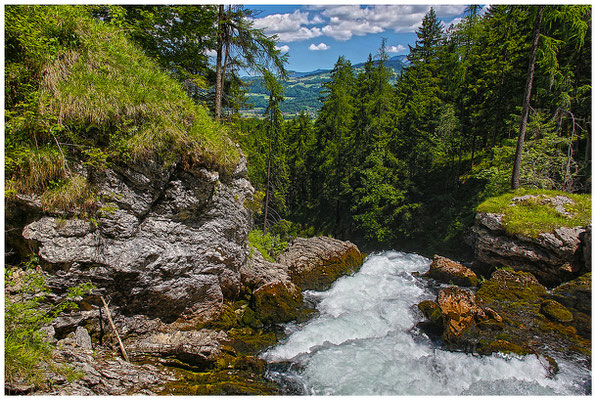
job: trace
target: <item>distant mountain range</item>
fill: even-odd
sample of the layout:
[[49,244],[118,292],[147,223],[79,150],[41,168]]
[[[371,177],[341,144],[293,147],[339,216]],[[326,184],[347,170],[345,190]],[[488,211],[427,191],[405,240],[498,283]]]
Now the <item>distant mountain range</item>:
[[[281,110],[284,115],[289,117],[298,114],[301,110],[305,110],[311,114],[316,114],[322,105],[319,99],[322,84],[331,80],[330,73],[332,69],[318,69],[309,72],[288,71],[288,80],[282,82],[284,89],[285,100],[280,106]],[[248,102],[254,104],[252,109],[240,110],[244,116],[262,116],[267,106],[269,96],[264,86],[262,77],[258,76],[244,77],[241,79],[248,85],[247,90]],[[402,55],[390,58],[384,64],[393,70],[394,74],[393,82],[400,72],[408,63],[406,56]],[[356,74],[365,67],[363,62],[352,66]],[[375,61],[376,66],[379,61]]]

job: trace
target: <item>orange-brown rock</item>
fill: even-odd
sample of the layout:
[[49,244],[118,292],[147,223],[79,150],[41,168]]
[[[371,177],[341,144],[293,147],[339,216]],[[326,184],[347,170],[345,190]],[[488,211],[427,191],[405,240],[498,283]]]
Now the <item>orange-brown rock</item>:
[[437,298],[437,303],[441,309],[443,321],[443,340],[446,342],[451,342],[455,340],[465,332],[474,327],[477,319],[487,319],[486,315],[482,309],[476,303],[474,292],[457,287],[450,287],[439,291]]
[[434,255],[433,263],[431,263],[429,271],[422,276],[433,278],[441,282],[455,284],[461,286],[476,286],[478,281],[476,274],[468,268],[459,263],[442,256]]

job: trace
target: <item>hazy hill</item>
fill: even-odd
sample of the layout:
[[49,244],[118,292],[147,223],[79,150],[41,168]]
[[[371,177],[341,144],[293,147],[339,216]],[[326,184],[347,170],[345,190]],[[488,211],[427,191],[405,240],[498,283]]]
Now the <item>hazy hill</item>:
[[[289,116],[297,114],[304,109],[313,114],[316,114],[321,106],[321,102],[319,100],[322,83],[330,81],[330,75],[331,69],[318,69],[311,71],[304,72],[294,71],[289,71],[289,77],[286,81],[282,82],[285,90],[285,100],[281,105],[281,109],[284,114]],[[240,110],[243,115],[252,115],[259,116],[263,114],[267,105],[268,97],[268,93],[264,87],[262,77],[259,76],[255,77],[244,77],[243,81],[248,84],[247,91],[247,96],[253,105],[252,109]],[[391,58],[386,61],[386,66],[392,69],[395,73],[394,80],[405,65],[407,65],[407,61],[406,56],[400,55]],[[357,73],[364,67],[364,63],[360,63],[353,66],[355,73]]]

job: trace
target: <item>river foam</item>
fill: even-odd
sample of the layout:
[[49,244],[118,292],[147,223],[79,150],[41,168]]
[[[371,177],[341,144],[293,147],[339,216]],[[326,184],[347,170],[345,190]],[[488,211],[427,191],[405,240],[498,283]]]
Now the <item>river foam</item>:
[[287,327],[290,336],[281,344],[260,355],[271,364],[267,376],[292,393],[320,395],[581,395],[589,391],[590,372],[560,362],[561,372],[553,378],[549,376],[544,361],[535,356],[509,357],[498,355],[483,357],[443,350],[415,326],[422,318],[415,305],[422,300],[434,299],[435,295],[428,282],[411,273],[428,271],[430,260],[418,255],[391,251],[369,256],[359,272],[351,276],[341,278],[326,292],[309,291],[304,294],[317,304],[319,315],[301,326],[291,325]]

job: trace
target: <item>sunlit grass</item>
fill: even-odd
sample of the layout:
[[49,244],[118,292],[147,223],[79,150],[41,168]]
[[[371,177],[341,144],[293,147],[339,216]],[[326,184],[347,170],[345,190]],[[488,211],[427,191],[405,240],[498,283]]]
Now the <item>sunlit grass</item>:
[[[572,194],[560,191],[542,190],[526,190],[522,189],[488,199],[477,207],[478,212],[503,214],[503,226],[508,233],[514,235],[522,235],[535,238],[542,233],[552,232],[559,227],[570,227],[585,226],[591,222],[591,194]],[[562,205],[564,209],[569,215],[569,217],[558,211],[550,204],[542,200],[541,195],[551,197],[564,196],[572,200],[572,203]],[[515,203],[511,199],[526,195],[533,195],[538,197]]]

